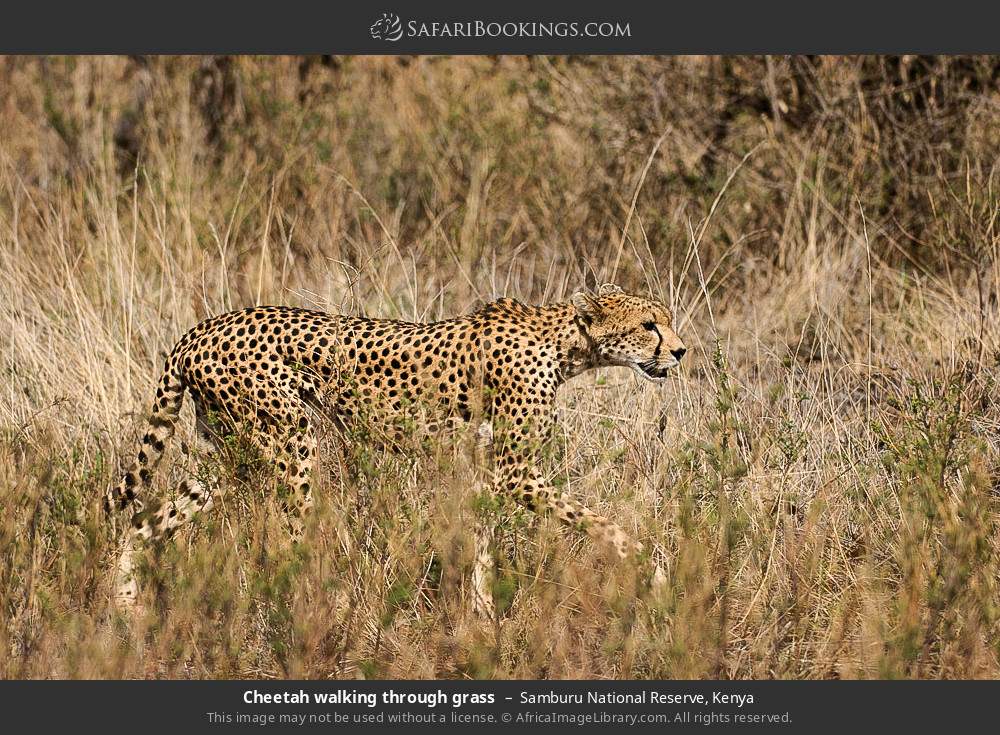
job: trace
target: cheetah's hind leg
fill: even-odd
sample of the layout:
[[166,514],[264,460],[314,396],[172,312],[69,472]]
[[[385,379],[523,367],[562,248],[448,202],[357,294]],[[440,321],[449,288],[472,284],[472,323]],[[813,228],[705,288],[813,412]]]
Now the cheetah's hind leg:
[[118,555],[114,585],[116,607],[133,616],[141,613],[135,556],[137,551],[150,541],[172,536],[178,528],[192,520],[198,513],[211,510],[214,504],[215,483],[206,484],[197,479],[192,478],[183,481],[180,486],[181,492],[172,500],[161,504],[153,509],[136,513],[132,520],[132,529],[126,536]]
[[[178,496],[147,511],[139,503],[118,552],[114,578],[114,601],[115,607],[133,618],[142,614],[142,607],[139,600],[139,589],[136,565],[136,554],[149,540],[173,535],[179,527],[188,522],[199,512],[211,510],[217,488],[214,480],[206,483],[194,478],[190,478],[180,483]],[[201,449],[209,456],[217,456],[224,439],[211,425],[204,405],[196,402],[196,434]],[[189,451],[184,447],[183,452],[188,455]]]
[[496,619],[496,611],[493,595],[493,583],[495,572],[492,545],[495,534],[493,525],[481,519],[477,524],[475,532],[475,557],[472,578],[472,592],[474,609],[477,615],[485,619],[492,620]]

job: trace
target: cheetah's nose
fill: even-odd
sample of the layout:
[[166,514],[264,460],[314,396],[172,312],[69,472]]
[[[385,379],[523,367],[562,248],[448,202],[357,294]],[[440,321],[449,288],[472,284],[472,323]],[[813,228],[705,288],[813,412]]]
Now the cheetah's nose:
[[676,360],[680,361],[682,357],[686,354],[687,351],[685,347],[681,347],[670,351]]

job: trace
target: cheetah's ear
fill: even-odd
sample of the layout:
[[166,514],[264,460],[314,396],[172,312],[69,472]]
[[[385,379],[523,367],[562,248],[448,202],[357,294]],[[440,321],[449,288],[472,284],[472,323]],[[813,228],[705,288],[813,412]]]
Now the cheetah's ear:
[[598,292],[599,296],[603,296],[615,294],[619,294],[623,293],[622,289],[615,284],[611,283],[604,283],[599,287]]
[[582,290],[574,293],[571,298],[573,304],[579,316],[588,320],[592,320],[600,318],[603,314],[603,309],[600,303],[592,294]]

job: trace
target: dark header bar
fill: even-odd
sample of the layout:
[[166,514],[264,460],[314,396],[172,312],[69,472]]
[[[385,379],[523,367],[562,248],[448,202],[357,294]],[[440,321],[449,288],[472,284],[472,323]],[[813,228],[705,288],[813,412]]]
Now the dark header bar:
[[165,53],[470,54],[537,53],[554,54],[821,53],[991,53],[1000,50],[1000,4],[961,1],[942,3],[841,0],[827,3],[780,0],[725,0],[658,2],[643,0],[532,2],[517,0],[488,4],[444,0],[347,3],[324,0],[240,0],[177,1],[172,3],[80,2],[39,2],[10,4],[0,25],[0,51],[11,53]]

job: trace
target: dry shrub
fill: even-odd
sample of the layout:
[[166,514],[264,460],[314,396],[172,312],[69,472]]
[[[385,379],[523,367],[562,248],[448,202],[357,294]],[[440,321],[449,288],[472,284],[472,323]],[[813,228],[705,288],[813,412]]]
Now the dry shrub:
[[[994,58],[546,58],[105,58],[0,59],[0,505],[1,674],[10,677],[1000,677],[997,405],[999,65]],[[484,474],[465,440],[422,443],[403,455],[381,452],[364,436],[325,438],[317,507],[302,547],[289,545],[266,467],[236,476],[237,444],[220,461],[173,451],[155,489],[165,494],[184,472],[215,473],[228,489],[219,509],[171,544],[148,549],[143,568],[148,615],[130,632],[108,604],[113,537],[99,506],[140,428],[164,354],[186,329],[207,315],[265,301],[420,320],[450,315],[502,294],[540,303],[607,279],[673,304],[690,357],[665,387],[640,384],[625,370],[606,370],[574,380],[560,394],[561,423],[546,462],[555,480],[651,544],[667,569],[668,587],[657,599],[636,599],[637,580],[578,537],[482,493]],[[479,517],[499,519],[497,593],[501,616],[489,625],[476,619],[465,591],[472,562],[470,530]],[[189,406],[178,440],[193,444]]]

